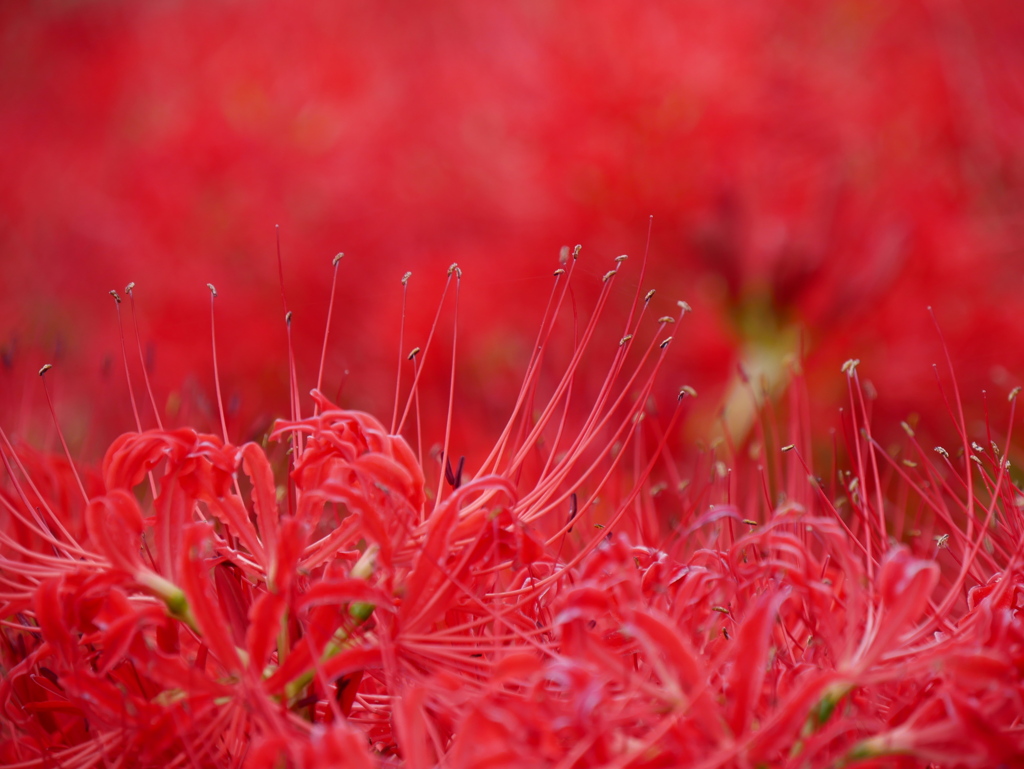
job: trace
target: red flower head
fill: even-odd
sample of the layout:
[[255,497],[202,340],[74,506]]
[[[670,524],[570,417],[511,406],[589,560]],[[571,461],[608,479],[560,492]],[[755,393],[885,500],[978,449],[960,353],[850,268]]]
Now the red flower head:
[[[684,388],[671,415],[659,414],[654,379],[670,350],[666,316],[644,342],[647,299],[637,298],[588,415],[571,411],[585,357],[601,347],[601,315],[623,262],[605,276],[594,314],[578,332],[568,365],[552,378],[545,367],[576,261],[556,271],[555,291],[509,423],[483,461],[451,463],[449,426],[434,463],[371,415],[341,408],[314,390],[312,414],[278,421],[264,447],[182,429],[129,432],[110,444],[98,482],[15,450],[4,438],[5,510],[14,526],[2,539],[4,674],[0,703],[10,728],[0,751],[13,766],[100,766],[115,754],[137,766],[327,766],[341,754],[356,765],[459,766],[827,766],[904,756],[907,764],[1013,765],[1024,752],[1016,724],[1024,684],[1019,504],[999,443],[986,450],[958,423],[966,449],[957,462],[942,448],[936,465],[881,451],[873,437],[855,361],[844,367],[851,388],[850,463],[833,489],[814,475],[803,408],[794,408],[787,428],[796,440],[779,451],[768,444],[694,468],[687,485],[668,445],[692,388]],[[416,411],[416,375],[404,415],[397,424]],[[906,453],[925,456],[909,428]],[[36,483],[33,471],[50,466],[49,483]],[[68,484],[86,501],[71,504]]]

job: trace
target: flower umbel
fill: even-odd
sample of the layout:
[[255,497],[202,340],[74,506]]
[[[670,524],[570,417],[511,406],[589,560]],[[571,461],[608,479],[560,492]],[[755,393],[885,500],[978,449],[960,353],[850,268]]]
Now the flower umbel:
[[[388,427],[369,414],[342,408],[314,388],[311,414],[303,417],[293,368],[291,414],[257,444],[182,428],[137,429],[112,442],[97,473],[13,444],[0,432],[6,483],[0,488],[1,760],[13,767],[271,767],[390,766],[711,767],[880,765],[1009,766],[1024,760],[1024,735],[1018,726],[1024,671],[1021,493],[1008,473],[1009,429],[996,444],[991,427],[983,442],[957,420],[964,451],[928,455],[909,427],[906,445],[893,453],[875,442],[856,365],[845,366],[851,402],[841,468],[819,479],[798,374],[783,441],[762,430],[743,447],[726,444],[678,461],[678,422],[696,392],[684,386],[669,413],[655,382],[688,304],[652,323],[645,318],[656,299],[638,290],[622,329],[608,336],[602,318],[624,259],[603,277],[592,316],[577,325],[569,360],[552,374],[546,364],[564,314],[579,320],[572,291],[578,249],[560,266],[526,373],[506,426],[488,452],[454,461],[451,424],[459,414],[452,384],[444,433],[435,452],[401,436],[406,425],[420,424],[418,393],[437,320],[412,363],[414,381]],[[607,376],[595,389],[580,380],[584,356],[610,356]],[[462,274],[454,265],[447,275],[457,303]]]

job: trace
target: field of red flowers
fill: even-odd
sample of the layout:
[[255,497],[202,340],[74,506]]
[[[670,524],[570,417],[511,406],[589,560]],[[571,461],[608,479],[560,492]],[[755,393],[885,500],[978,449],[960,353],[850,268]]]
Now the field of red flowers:
[[0,533],[0,764],[16,767],[289,767],[1024,767],[1024,493],[1018,468],[1017,394],[1024,375],[1024,15],[1011,0],[859,2],[425,2],[36,0],[0,7]]

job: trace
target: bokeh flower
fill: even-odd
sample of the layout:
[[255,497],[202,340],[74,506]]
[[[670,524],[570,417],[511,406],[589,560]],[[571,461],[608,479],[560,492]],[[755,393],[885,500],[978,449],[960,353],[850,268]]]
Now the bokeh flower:
[[[56,356],[76,372],[76,388],[55,395],[73,400],[72,443],[96,438],[92,453],[130,423],[101,396],[117,385],[118,340],[105,292],[137,281],[143,335],[165,418],[217,423],[205,351],[192,343],[205,326],[205,282],[226,287],[220,310],[226,327],[243,329],[221,351],[230,420],[254,437],[270,422],[273,398],[286,398],[283,336],[270,308],[279,294],[272,227],[280,223],[301,366],[316,359],[328,275],[322,266],[340,247],[359,260],[337,288],[343,306],[361,308],[332,342],[327,390],[349,406],[382,411],[389,405],[390,347],[400,314],[399,276],[414,271],[408,314],[413,328],[426,328],[442,268],[457,260],[467,271],[460,373],[464,381],[509,386],[530,354],[516,318],[496,306],[538,312],[550,258],[563,243],[582,243],[598,261],[624,251],[639,257],[652,214],[651,284],[698,309],[677,368],[706,396],[737,406],[737,365],[776,393],[788,380],[786,358],[799,355],[826,414],[845,397],[831,374],[853,351],[867,363],[893,422],[913,412],[943,414],[928,369],[941,352],[925,307],[935,306],[967,392],[1012,386],[1020,376],[1021,157],[1024,99],[1019,88],[1024,24],[1013,0],[948,3],[767,2],[754,5],[649,2],[639,9],[608,2],[425,3],[413,9],[345,2],[140,4],[105,2],[10,4],[4,9],[0,130],[4,141],[0,281],[1,328],[10,420],[35,412],[31,375]],[[504,409],[476,398],[479,420],[500,426]],[[422,393],[436,380],[442,404],[447,376],[427,371]]]

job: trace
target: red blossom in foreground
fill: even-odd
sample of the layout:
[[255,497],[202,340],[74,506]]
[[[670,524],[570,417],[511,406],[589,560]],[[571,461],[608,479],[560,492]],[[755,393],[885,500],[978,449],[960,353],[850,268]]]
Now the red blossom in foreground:
[[[575,329],[574,353],[554,378],[543,363],[569,295],[575,260],[556,272],[554,292],[509,422],[486,458],[455,462],[447,430],[439,454],[423,454],[397,433],[416,420],[416,381],[389,428],[368,414],[342,409],[314,389],[311,416],[300,415],[298,398],[262,446],[184,429],[144,429],[121,436],[106,451],[100,474],[78,479],[70,464],[1,442],[6,481],[0,491],[1,761],[11,767],[433,767],[1017,766],[1024,760],[1024,594],[1022,493],[1010,478],[1009,433],[973,436],[959,423],[963,451],[926,451],[907,426],[907,445],[891,453],[875,443],[855,362],[845,367],[851,394],[844,467],[817,478],[801,389],[794,389],[785,448],[762,435],[739,452],[722,445],[685,469],[671,457],[668,441],[693,390],[684,387],[670,416],[659,409],[653,383],[671,348],[667,332],[688,309],[649,324],[650,296],[636,301],[620,335],[608,346],[599,317],[623,262],[605,276],[595,312]],[[587,414],[574,407],[584,357],[612,348],[611,363]]]

